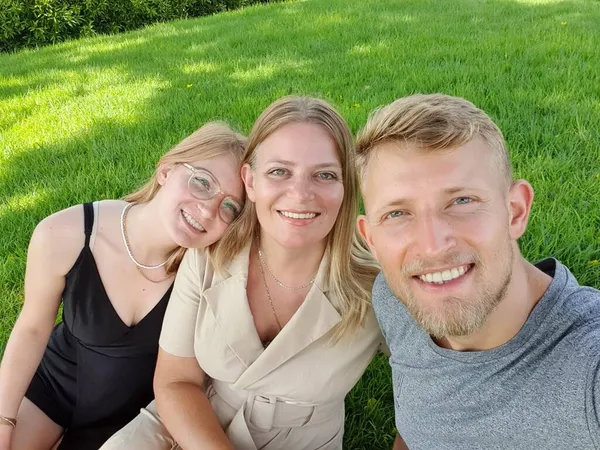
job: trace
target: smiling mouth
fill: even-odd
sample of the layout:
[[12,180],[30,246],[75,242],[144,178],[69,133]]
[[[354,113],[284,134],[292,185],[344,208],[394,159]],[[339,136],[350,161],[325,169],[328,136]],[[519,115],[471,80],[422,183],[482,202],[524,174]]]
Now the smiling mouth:
[[300,219],[309,220],[314,218],[321,214],[319,213],[310,212],[300,213],[292,212],[288,211],[278,210],[278,213],[285,217],[293,219]]
[[206,230],[201,226],[199,222],[198,222],[189,214],[187,212],[182,210],[182,215],[184,219],[191,227],[200,232],[205,232]]
[[468,265],[463,265],[437,272],[432,272],[420,275],[414,276],[423,282],[431,284],[442,285],[453,281],[461,277],[467,273],[473,268],[473,264],[466,264]]

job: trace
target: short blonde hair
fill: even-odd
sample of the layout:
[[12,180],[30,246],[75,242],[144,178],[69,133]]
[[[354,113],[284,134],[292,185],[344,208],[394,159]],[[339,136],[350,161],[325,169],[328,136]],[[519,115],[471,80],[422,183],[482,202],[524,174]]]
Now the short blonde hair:
[[357,135],[357,161],[361,180],[364,180],[364,175],[372,154],[376,152],[376,147],[384,143],[392,142],[414,145],[426,151],[432,151],[456,148],[467,143],[477,137],[482,138],[492,151],[498,165],[508,185],[512,183],[512,167],[503,136],[500,130],[486,113],[465,99],[441,94],[432,94],[426,95],[418,94],[398,99],[390,104],[372,112],[365,126]]
[[[190,164],[201,160],[205,160],[224,155],[230,155],[234,157],[240,167],[245,148],[246,137],[236,132],[224,122],[209,122],[185,138],[164,154],[157,163],[153,176],[138,190],[125,196],[124,201],[136,203],[145,203],[151,201],[156,195],[161,187],[158,181],[158,171],[163,165],[171,166],[186,163]],[[180,247],[170,255],[165,268],[168,275],[176,272],[186,250],[185,248]]]
[[[298,123],[309,123],[319,125],[328,132],[334,140],[341,163],[344,192],[344,196],[336,222],[328,237],[327,251],[329,255],[328,282],[339,303],[335,305],[343,320],[334,328],[333,339],[337,340],[347,333],[357,329],[363,323],[370,306],[371,287],[379,269],[356,229],[355,222],[358,212],[359,185],[355,168],[355,153],[351,131],[344,120],[331,105],[320,99],[309,97],[288,96],[279,99],[269,106],[256,121],[251,131],[243,163],[254,167],[257,149],[269,136],[287,124]],[[222,270],[256,236],[259,226],[254,203],[247,200],[240,216],[229,228],[216,250],[210,253],[217,270]]]

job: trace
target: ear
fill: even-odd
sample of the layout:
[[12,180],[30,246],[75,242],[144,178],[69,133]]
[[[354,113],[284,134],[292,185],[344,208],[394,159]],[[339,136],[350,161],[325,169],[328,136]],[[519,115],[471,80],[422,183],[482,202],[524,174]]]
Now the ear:
[[511,239],[516,240],[522,236],[526,229],[534,196],[534,192],[532,187],[526,180],[517,180],[511,187],[508,194],[509,218],[509,231]]
[[370,225],[366,216],[367,215],[360,215],[357,219],[357,228],[359,233],[368,245],[371,252],[374,258],[377,259],[377,255],[376,250],[374,246],[371,234]]
[[246,163],[242,166],[241,171],[241,177],[245,187],[247,197],[250,201],[255,202],[255,196],[256,198],[254,187],[254,172],[250,165]]
[[159,185],[163,186],[166,182],[171,172],[174,167],[174,165],[170,164],[160,164],[158,168],[157,169],[156,175],[156,179]]

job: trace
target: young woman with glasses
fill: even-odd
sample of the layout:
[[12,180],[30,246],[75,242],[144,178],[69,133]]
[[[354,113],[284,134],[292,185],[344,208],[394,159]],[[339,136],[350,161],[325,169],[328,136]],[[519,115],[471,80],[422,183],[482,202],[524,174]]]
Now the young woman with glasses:
[[[49,216],[35,228],[28,251],[24,306],[9,339],[0,368],[0,450],[49,450],[60,440],[59,449],[98,449],[109,436],[128,422],[154,397],[152,383],[158,348],[158,338],[176,272],[186,249],[212,248],[240,213],[244,203],[244,190],[239,174],[246,139],[222,123],[209,123],[175,146],[160,159],[154,175],[141,189],[122,200],[107,200],[75,206]],[[61,323],[54,325],[60,303],[63,307]]]

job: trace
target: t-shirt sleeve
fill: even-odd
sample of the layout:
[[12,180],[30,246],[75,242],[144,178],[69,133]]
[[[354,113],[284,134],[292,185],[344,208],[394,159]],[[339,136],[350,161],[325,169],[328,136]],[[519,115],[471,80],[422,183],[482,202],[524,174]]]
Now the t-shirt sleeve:
[[166,311],[159,341],[160,348],[170,354],[181,357],[194,357],[194,338],[199,306],[202,296],[201,286],[206,262],[203,251],[195,250],[188,250],[183,258],[177,273],[172,293]]

